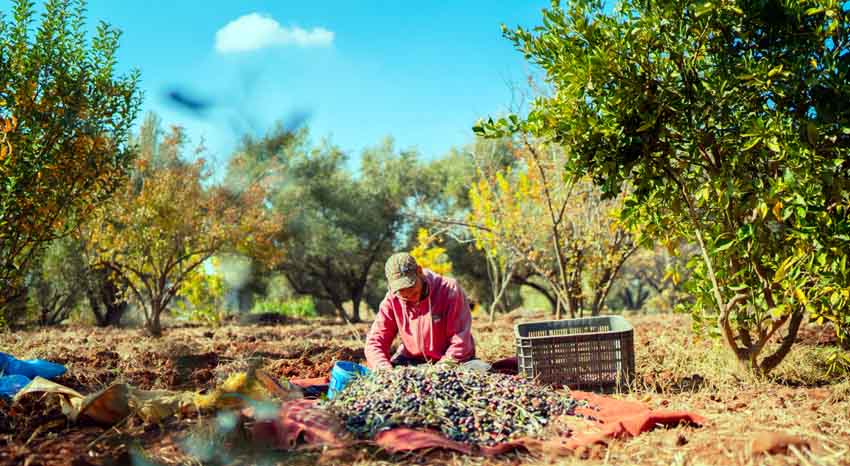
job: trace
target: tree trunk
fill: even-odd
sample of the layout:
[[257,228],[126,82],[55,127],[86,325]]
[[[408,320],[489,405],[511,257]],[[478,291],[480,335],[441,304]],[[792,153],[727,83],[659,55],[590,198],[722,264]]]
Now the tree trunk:
[[352,317],[350,321],[353,323],[357,323],[361,322],[360,314],[360,310],[361,296],[352,297]]
[[494,294],[490,310],[490,323],[495,322],[495,312],[497,307],[501,302],[508,285],[510,284],[514,270],[514,267],[511,263],[503,273],[499,270],[497,261],[493,259],[493,275],[496,279],[492,282],[494,286],[493,290]]
[[762,375],[766,375],[776,367],[787,355],[796,339],[798,331],[804,316],[804,310],[796,310],[792,315],[789,323],[787,332],[780,343],[780,347],[772,354],[763,359],[759,367],[759,371]]
[[546,288],[536,283],[532,282],[527,279],[523,278],[516,278],[515,276],[514,282],[520,285],[524,285],[529,287],[533,289],[545,297],[550,304],[551,309],[554,314],[558,304],[557,300]]
[[129,308],[128,302],[121,300],[121,301],[109,303],[105,303],[105,315],[101,326],[105,326],[120,327],[120,323],[123,316]]
[[128,309],[128,303],[120,297],[120,293],[118,287],[106,272],[98,270],[91,271],[95,277],[96,283],[92,286],[88,280],[85,291],[96,322],[96,325],[100,327],[113,326],[120,326],[120,321]]
[[345,321],[350,321],[350,320],[344,309],[342,301],[336,297],[332,297],[331,301],[336,309],[339,317]]
[[147,329],[150,335],[157,338],[162,336],[161,322],[160,317],[164,307],[156,300],[154,300],[150,305],[150,315],[147,319]]

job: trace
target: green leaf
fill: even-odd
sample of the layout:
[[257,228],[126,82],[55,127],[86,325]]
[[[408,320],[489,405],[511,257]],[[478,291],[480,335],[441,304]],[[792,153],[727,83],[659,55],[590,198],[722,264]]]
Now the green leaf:
[[772,151],[777,153],[781,151],[781,150],[780,146],[778,142],[775,138],[772,138],[766,141],[766,143],[767,147]]
[[751,139],[750,140],[742,149],[743,151],[747,151],[751,149],[757,145],[763,139],[759,136]]
[[809,144],[813,146],[817,144],[818,134],[817,126],[812,122],[808,122],[806,126],[806,134]]
[[795,209],[793,206],[788,206],[783,209],[782,214],[782,220],[784,221],[791,217],[794,213]]
[[783,173],[783,180],[786,184],[791,185],[795,183],[796,179],[796,177],[794,173],[791,169],[788,168],[787,167]]
[[736,234],[738,241],[742,241],[749,238],[753,237],[753,226],[750,224],[745,224],[737,230]]
[[825,8],[821,7],[814,7],[806,10],[804,14],[806,16],[810,16],[821,13],[825,11]]
[[758,204],[756,208],[754,209],[754,213],[762,220],[764,220],[769,210],[765,201],[761,200]]
[[790,256],[784,260],[780,265],[776,271],[774,275],[773,282],[778,283],[782,281],[795,260],[795,256]]
[[719,240],[715,243],[716,245],[715,249],[712,251],[712,255],[717,253],[728,249],[734,245],[737,240],[733,238],[723,240]]
[[647,121],[636,130],[638,133],[646,131],[650,129],[655,125],[656,121],[654,120],[650,120],[648,121]]
[[711,2],[707,2],[697,8],[694,15],[698,18],[715,10],[717,6]]
[[787,312],[787,304],[781,304],[781,305],[771,308],[769,312],[771,316],[775,319],[779,319],[783,317]]

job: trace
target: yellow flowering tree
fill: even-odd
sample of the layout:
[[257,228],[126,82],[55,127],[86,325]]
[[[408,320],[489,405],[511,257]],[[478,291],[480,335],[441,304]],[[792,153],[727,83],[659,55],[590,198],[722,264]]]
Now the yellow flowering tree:
[[478,248],[488,253],[493,270],[502,270],[502,286],[506,286],[514,267],[521,264],[534,270],[556,297],[556,318],[560,318],[561,307],[566,309],[571,317],[582,315],[586,309],[593,315],[599,314],[621,267],[636,248],[633,236],[615,219],[623,197],[604,201],[600,192],[588,180],[575,180],[565,183],[563,169],[565,158],[563,148],[536,144],[524,139],[514,150],[516,166],[488,168],[487,164],[479,164],[478,175],[469,192],[471,204],[469,223]]
[[443,275],[450,274],[452,270],[452,263],[444,247],[440,246],[442,240],[437,234],[431,234],[427,228],[420,228],[417,233],[417,243],[410,253],[421,267],[426,268],[438,274]]

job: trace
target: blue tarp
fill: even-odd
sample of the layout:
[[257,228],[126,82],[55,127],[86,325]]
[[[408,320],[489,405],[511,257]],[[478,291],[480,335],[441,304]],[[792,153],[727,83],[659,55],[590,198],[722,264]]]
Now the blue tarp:
[[15,395],[19,390],[28,384],[31,380],[37,376],[47,379],[52,379],[65,373],[66,369],[63,365],[40,359],[26,360],[19,360],[8,354],[0,352],[0,396],[11,397]]

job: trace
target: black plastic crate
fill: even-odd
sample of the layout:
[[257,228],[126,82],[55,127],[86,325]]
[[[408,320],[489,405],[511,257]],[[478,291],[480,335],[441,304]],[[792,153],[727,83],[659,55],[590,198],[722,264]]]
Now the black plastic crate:
[[519,373],[540,383],[563,386],[576,389],[610,392],[625,389],[634,380],[635,366],[633,328],[631,324],[619,315],[516,324],[515,329]]

